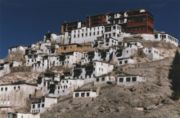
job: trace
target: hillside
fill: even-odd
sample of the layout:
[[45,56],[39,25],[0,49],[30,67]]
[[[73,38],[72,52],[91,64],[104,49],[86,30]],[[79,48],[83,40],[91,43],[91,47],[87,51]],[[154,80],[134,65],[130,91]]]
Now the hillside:
[[[120,87],[116,85],[108,85],[100,88],[100,94],[97,98],[89,102],[75,103],[70,95],[68,99],[66,98],[61,102],[60,102],[51,109],[50,109],[41,116],[44,118],[100,118],[120,118],[118,117],[127,118],[180,118],[180,102],[176,101],[172,101],[170,98],[171,93],[170,86],[168,78],[169,66],[171,64],[172,58],[170,59],[165,59],[164,61],[154,62],[145,65],[152,65],[151,67],[147,67],[142,64],[140,68],[132,67],[125,70],[129,73],[134,74],[143,74],[146,78],[147,82],[137,85],[133,87]],[[94,86],[92,85],[89,87],[91,88]]]

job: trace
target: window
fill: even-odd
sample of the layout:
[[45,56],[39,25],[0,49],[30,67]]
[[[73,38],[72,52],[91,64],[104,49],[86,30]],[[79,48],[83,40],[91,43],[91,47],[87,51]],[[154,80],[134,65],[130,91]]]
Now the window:
[[136,81],[136,77],[132,77],[132,81],[135,82]]
[[40,108],[40,104],[38,104],[38,108]]
[[86,96],[89,97],[89,93],[90,92],[86,93]]
[[7,87],[5,87],[5,91],[7,91]]
[[119,64],[122,64],[122,61],[120,61]]
[[44,106],[44,104],[42,104],[42,109]]
[[128,62],[128,60],[125,60],[125,64],[129,63]]
[[123,78],[119,78],[119,82],[123,82]]
[[114,32],[113,34],[114,38],[116,34]]
[[1,91],[3,91],[3,88],[1,88]]
[[85,95],[85,93],[81,93],[81,97],[84,97]]
[[35,104],[33,104],[33,108],[35,108]]
[[116,26],[113,26],[114,31],[116,28]]
[[130,78],[129,77],[125,79],[127,80],[125,81],[130,82]]
[[103,81],[106,79],[103,77],[102,80]]
[[107,32],[111,31],[111,28],[109,27],[105,27],[105,32]]
[[46,101],[45,100],[44,96],[42,99],[42,102]]
[[99,82],[99,78],[97,78],[96,81]]
[[75,93],[75,97],[79,97],[79,93]]
[[16,90],[16,87],[14,87],[14,90]]
[[18,89],[20,89],[20,86],[18,86]]
[[99,35],[99,31],[98,30],[97,35]]

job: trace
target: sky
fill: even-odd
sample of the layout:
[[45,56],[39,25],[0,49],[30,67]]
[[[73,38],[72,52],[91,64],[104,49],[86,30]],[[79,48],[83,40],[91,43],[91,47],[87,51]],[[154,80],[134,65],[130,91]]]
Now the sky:
[[8,48],[19,45],[29,45],[43,39],[44,34],[50,31],[59,34],[60,32],[60,25],[65,21],[75,21],[83,19],[87,16],[91,15],[95,15],[101,13],[112,12],[125,11],[131,9],[137,9],[142,8],[146,9],[152,13],[154,17],[155,23],[155,29],[160,31],[164,31],[174,36],[180,40],[180,0],[0,0],[0,58],[4,58],[7,56]]

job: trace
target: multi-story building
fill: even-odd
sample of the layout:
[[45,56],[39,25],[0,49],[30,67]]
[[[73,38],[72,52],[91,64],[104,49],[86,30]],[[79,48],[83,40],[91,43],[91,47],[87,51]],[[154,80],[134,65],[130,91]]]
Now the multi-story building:
[[92,27],[84,27],[72,30],[71,33],[71,41],[69,42],[74,43],[85,43],[92,42],[97,39],[97,37],[103,36],[104,32],[104,26],[96,26]]
[[12,106],[17,107],[22,107],[26,105],[26,101],[29,97],[35,93],[35,90],[37,86],[36,85],[22,82],[16,82],[18,83],[5,84],[1,84],[0,87],[0,107],[8,107]]
[[83,26],[88,27],[93,27],[110,24],[118,24],[122,26],[124,32],[131,33],[145,33],[152,34],[154,31],[154,24],[153,17],[151,14],[151,13],[144,9],[140,9],[136,10],[131,10],[123,12],[109,13],[102,14],[91,16],[86,17],[86,19],[82,22],[71,22],[62,24],[61,28],[61,32],[71,32],[71,31],[79,28]]
[[152,34],[154,30],[154,24],[153,17],[150,12],[149,12],[144,9],[140,9],[138,10],[130,10],[125,12],[111,13],[109,15],[109,20],[110,24],[120,24],[122,27],[124,32],[131,33],[148,33]]
[[57,98],[55,97],[49,97],[45,96],[47,97],[33,98],[31,98],[31,111],[30,109],[31,113],[41,113],[45,111],[46,109],[51,107],[52,105],[57,104]]

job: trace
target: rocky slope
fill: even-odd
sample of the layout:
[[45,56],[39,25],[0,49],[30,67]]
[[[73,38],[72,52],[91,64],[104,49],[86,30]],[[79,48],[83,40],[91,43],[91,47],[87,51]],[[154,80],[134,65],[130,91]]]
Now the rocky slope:
[[171,62],[172,62],[172,57],[171,59],[167,59],[160,61],[144,64],[140,64],[133,67],[129,67],[124,70],[128,73],[133,74],[138,74],[142,75],[146,77],[146,82],[137,85],[133,87],[120,87],[116,85],[109,85],[100,88],[100,92],[99,96],[92,101],[89,102],[75,103],[71,95],[68,97],[61,100],[58,104],[54,106],[42,115],[43,118],[180,118],[180,101],[174,101],[169,98],[172,92],[170,88],[170,82],[168,78],[168,74]]

